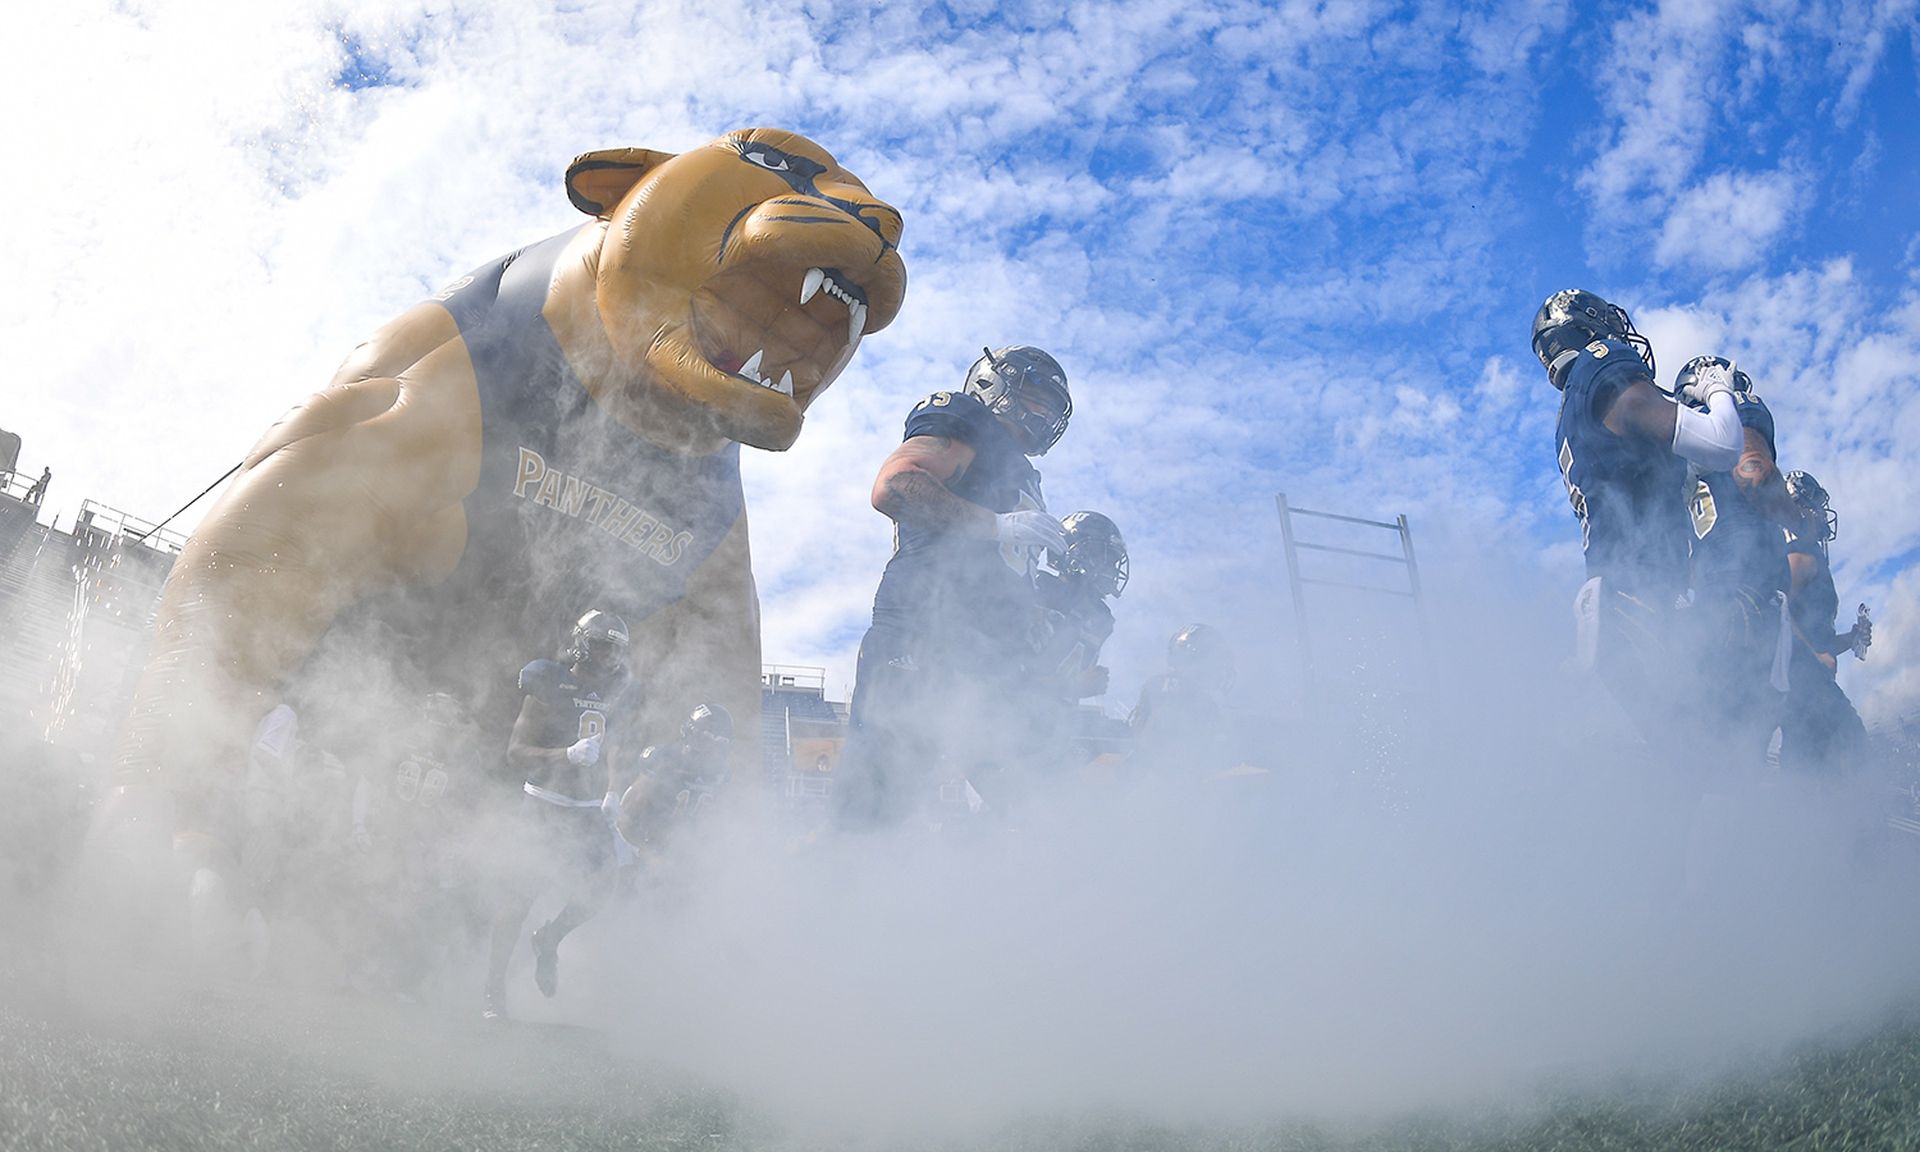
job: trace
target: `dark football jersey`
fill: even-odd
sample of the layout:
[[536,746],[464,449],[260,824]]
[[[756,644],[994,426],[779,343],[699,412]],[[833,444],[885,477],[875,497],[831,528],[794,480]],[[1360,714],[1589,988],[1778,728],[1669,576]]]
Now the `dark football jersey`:
[[626,834],[656,847],[705,812],[726,780],[724,759],[716,764],[690,757],[679,745],[662,745],[645,748],[639,759],[639,780],[645,787],[629,790],[628,795],[642,797],[631,812],[624,812]]
[[[611,678],[591,679],[579,676],[558,661],[542,659],[527,663],[519,674],[519,687],[524,694],[541,702],[540,718],[526,742],[538,748],[565,748],[582,739],[606,735],[626,704],[630,679],[625,671]],[[568,765],[566,770],[554,770],[531,782],[576,799],[589,799],[603,792],[607,773],[604,760],[590,766]],[[609,750],[603,745],[603,758]]]
[[1100,651],[1114,630],[1114,617],[1104,599],[1073,585],[1051,573],[1040,573],[1036,579],[1036,595],[1042,620],[1035,632],[1036,657],[1032,668],[1036,677],[1059,690],[1069,690],[1076,679],[1098,663]]
[[[1030,556],[1027,551],[924,526],[898,525],[894,552],[883,575],[874,602],[874,625],[902,629],[961,659],[988,659],[1020,642],[1032,601]],[[1026,509],[1044,510],[1039,477],[1004,426],[978,399],[964,393],[941,391],[920,402],[907,418],[904,440],[920,436],[943,436],[969,444],[975,455],[969,467],[947,487],[959,497],[995,513]]]
[[1812,556],[1816,562],[1815,574],[1791,600],[1790,609],[1794,622],[1804,635],[1818,644],[1836,631],[1839,603],[1831,572],[1827,550],[1817,540],[1794,537],[1787,544],[1788,552]]
[[1738,592],[1757,600],[1766,600],[1789,586],[1785,535],[1740,488],[1731,472],[1706,474],[1698,479],[1690,506],[1694,537],[1691,581],[1697,597],[1725,596]]
[[1609,339],[1589,344],[1570,367],[1556,429],[1557,458],[1573,511],[1580,524],[1588,576],[1603,576],[1614,588],[1665,608],[1685,588],[1690,538],[1686,464],[1665,445],[1613,434],[1595,413],[1612,397],[1647,370],[1633,346]]
[[605,413],[574,374],[542,312],[557,259],[573,234],[569,231],[478,268],[435,297],[456,322],[476,379],[481,420],[479,482],[465,500],[466,543],[455,570],[440,583],[384,592],[344,613],[311,661],[325,683],[328,703],[360,720],[376,711],[375,702],[343,700],[342,686],[361,681],[372,696],[381,677],[327,670],[364,668],[370,653],[412,693],[445,690],[469,704],[485,750],[500,756],[521,701],[501,654],[544,650],[590,606],[615,613],[634,626],[684,597],[689,575],[715,551],[744,511],[737,443],[700,457],[656,446]]

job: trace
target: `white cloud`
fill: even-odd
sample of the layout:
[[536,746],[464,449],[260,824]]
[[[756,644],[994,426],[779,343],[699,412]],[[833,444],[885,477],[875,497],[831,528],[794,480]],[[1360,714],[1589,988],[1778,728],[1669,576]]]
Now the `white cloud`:
[[1663,226],[1655,250],[1655,261],[1664,266],[1688,264],[1713,273],[1747,268],[1765,257],[1786,228],[1801,192],[1797,181],[1786,172],[1748,174],[1720,172],[1677,195]]
[[[1587,32],[1562,4],[1410,12],[1388,5],[1092,3],[1022,10],[1018,28],[982,27],[985,14],[833,3],[458,8],[437,2],[275,7],[46,5],[21,18],[37,49],[0,79],[0,98],[39,112],[8,123],[8,155],[43,179],[13,181],[3,203],[20,228],[0,308],[13,361],[0,424],[25,434],[28,466],[55,465],[52,509],[69,516],[85,495],[157,516],[219,474],[271,419],[322,382],[354,342],[449,276],[577,222],[557,178],[575,152],[620,143],[679,149],[746,122],[807,129],[907,212],[908,308],[816,409],[792,453],[747,456],[769,657],[829,663],[843,681],[888,541],[865,490],[913,401],[956,380],[983,343],[1031,340],[1060,354],[1079,397],[1075,426],[1044,466],[1056,502],[1113,513],[1135,550],[1138,580],[1120,614],[1119,660],[1156,662],[1168,624],[1259,583],[1239,557],[1271,543],[1271,492],[1283,487],[1337,507],[1413,513],[1424,525],[1548,540],[1562,571],[1566,513],[1547,450],[1553,407],[1509,316],[1486,311],[1526,269],[1495,244],[1538,109],[1538,71]],[[1609,126],[1579,187],[1615,224],[1651,196],[1674,235],[1662,259],[1741,273],[1792,242],[1804,195],[1780,167],[1719,166],[1705,179],[1692,147],[1732,108],[1763,113],[1725,83],[1728,51],[1765,61],[1770,75],[1809,74],[1807,55],[1778,33],[1736,49],[1714,38],[1731,17],[1713,4],[1630,14],[1608,38],[1599,95]],[[1800,273],[1751,277],[1716,297],[1664,296],[1682,326],[1649,320],[1665,352],[1711,337],[1781,381],[1785,435],[1840,476],[1837,498],[1901,458],[1866,443],[1876,403],[1897,401],[1912,331],[1889,323],[1841,262]],[[336,89],[344,36],[391,68],[394,87]],[[1838,64],[1858,69],[1889,8],[1831,42]],[[1894,555],[1907,532],[1890,524],[1849,538],[1847,559]],[[1770,195],[1778,211],[1737,216]],[[1766,28],[1802,27],[1768,12]]]

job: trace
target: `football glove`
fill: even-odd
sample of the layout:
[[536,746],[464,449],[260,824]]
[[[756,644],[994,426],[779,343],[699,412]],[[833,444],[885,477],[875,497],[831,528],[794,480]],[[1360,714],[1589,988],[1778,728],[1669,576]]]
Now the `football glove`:
[[1066,537],[1060,522],[1045,512],[1034,510],[1020,510],[995,514],[995,538],[998,543],[1020,547],[1064,549]]
[[1715,361],[1700,366],[1695,373],[1695,379],[1688,383],[1682,391],[1682,399],[1691,406],[1698,408],[1709,408],[1711,395],[1722,392],[1729,393],[1734,392],[1734,370],[1732,365]]

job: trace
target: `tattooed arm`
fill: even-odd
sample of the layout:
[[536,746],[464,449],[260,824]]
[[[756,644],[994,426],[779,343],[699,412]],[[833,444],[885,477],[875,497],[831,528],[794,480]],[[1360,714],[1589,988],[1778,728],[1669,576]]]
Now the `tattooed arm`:
[[946,485],[963,476],[975,457],[971,445],[946,436],[913,436],[901,444],[883,463],[870,494],[873,507],[898,523],[959,532],[989,540],[995,536],[995,517],[991,511],[953,494]]

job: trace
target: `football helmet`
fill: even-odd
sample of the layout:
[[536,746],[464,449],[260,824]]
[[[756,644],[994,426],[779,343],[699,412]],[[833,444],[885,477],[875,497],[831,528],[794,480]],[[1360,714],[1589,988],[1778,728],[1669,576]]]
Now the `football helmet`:
[[1065,517],[1061,522],[1066,541],[1062,549],[1048,549],[1049,564],[1063,577],[1074,577],[1089,583],[1100,597],[1118,597],[1129,579],[1129,558],[1124,541],[1116,525],[1104,514],[1081,510]]
[[1808,514],[1810,522],[1819,525],[1818,540],[1823,543],[1834,539],[1837,535],[1837,512],[1829,507],[1829,494],[1808,472],[1797,470],[1785,474],[1785,485],[1790,498]]
[[425,715],[429,723],[437,728],[455,728],[460,726],[464,719],[464,710],[457,698],[449,693],[435,692],[427,695],[424,704]]
[[1640,354],[1649,374],[1657,378],[1654,356],[1650,341],[1636,330],[1624,309],[1586,290],[1566,289],[1551,295],[1537,311],[1532,328],[1532,348],[1547,371],[1551,383],[1559,390],[1565,389],[1565,373],[1586,346],[1598,340],[1613,339],[1626,342]]
[[1072,403],[1064,371],[1051,355],[1034,346],[1019,345],[983,350],[985,354],[968,369],[962,390],[980,400],[992,413],[1015,429],[1025,455],[1042,456],[1061,438],[1072,415]]
[[733,740],[734,727],[731,715],[722,705],[702,702],[691,711],[680,727],[680,739],[685,746],[693,750],[721,751]]
[[1168,643],[1168,669],[1171,678],[1222,691],[1231,687],[1237,671],[1233,654],[1225,638],[1217,629],[1205,624],[1193,624],[1177,632]]
[[1760,431],[1776,458],[1775,424],[1770,410],[1755,390],[1751,377],[1723,356],[1703,355],[1688,361],[1679,371],[1674,381],[1673,397],[1678,403],[1694,404],[1688,397],[1688,390],[1696,382],[1701,371],[1709,365],[1718,365],[1730,370],[1735,391],[1734,400],[1742,425]]
[[609,612],[591,608],[579,618],[572,630],[567,654],[570,661],[583,671],[601,675],[614,675],[626,669],[630,643],[628,629],[623,619]]

